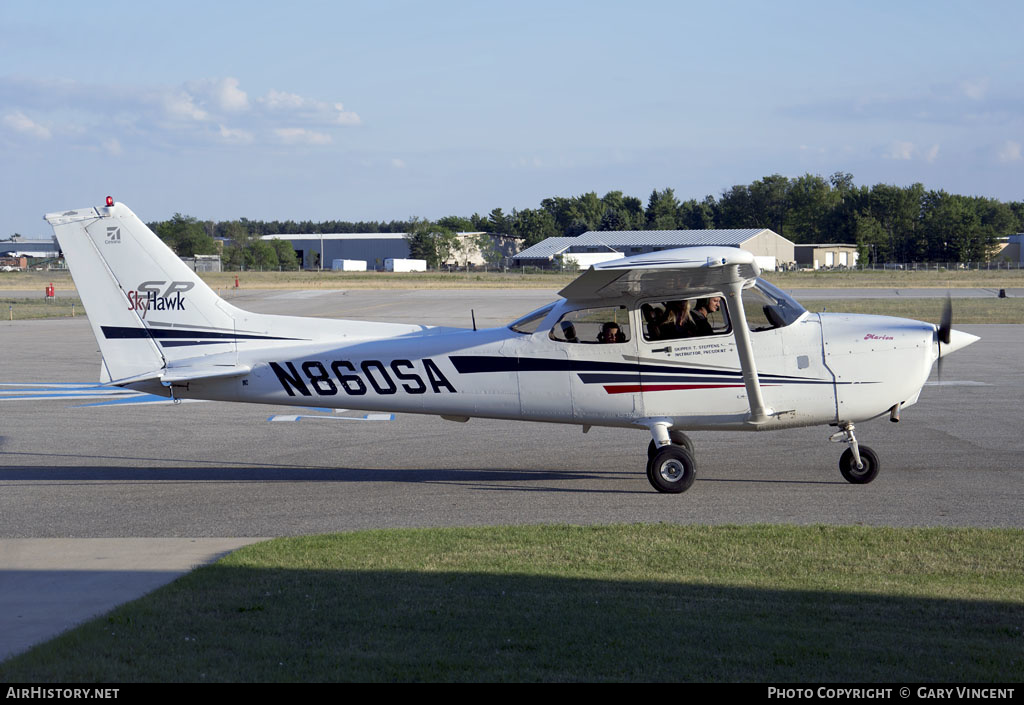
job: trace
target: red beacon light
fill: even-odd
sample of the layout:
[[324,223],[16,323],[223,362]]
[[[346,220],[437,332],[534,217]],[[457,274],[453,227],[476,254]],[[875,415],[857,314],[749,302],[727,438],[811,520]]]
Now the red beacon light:
[[114,204],[114,200],[111,196],[107,196],[106,199],[106,206],[111,208]]

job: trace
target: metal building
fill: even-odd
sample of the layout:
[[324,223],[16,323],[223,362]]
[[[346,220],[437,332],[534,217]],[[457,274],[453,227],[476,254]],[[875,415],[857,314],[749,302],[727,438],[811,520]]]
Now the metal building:
[[719,230],[589,231],[577,237],[561,237],[549,238],[521,252],[512,258],[516,265],[544,266],[559,256],[567,257],[576,254],[621,253],[622,257],[653,251],[695,246],[730,246],[746,250],[754,254],[761,269],[769,271],[788,266],[795,262],[794,243],[769,229],[724,229]]
[[260,238],[264,240],[280,239],[290,242],[303,269],[318,269],[322,262],[323,269],[329,269],[333,260],[361,260],[367,262],[367,268],[373,270],[383,270],[385,260],[391,258],[408,258],[410,253],[405,233],[333,233],[329,234],[265,235]]

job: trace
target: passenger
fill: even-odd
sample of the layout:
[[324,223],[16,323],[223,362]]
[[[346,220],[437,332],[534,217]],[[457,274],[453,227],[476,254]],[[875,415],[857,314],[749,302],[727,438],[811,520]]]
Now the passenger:
[[685,328],[686,323],[690,320],[690,306],[689,301],[674,301],[666,303],[667,321],[661,325],[662,334],[662,339],[675,339],[687,336]]
[[711,324],[708,320],[709,315],[716,312],[720,309],[721,301],[720,297],[710,297],[698,299],[692,310],[691,315],[685,330],[685,334],[689,337],[698,337],[702,336],[713,335],[715,332]]
[[617,323],[613,322],[607,322],[603,324],[601,333],[598,336],[598,342],[604,344],[619,343],[626,342],[625,336],[621,331]]
[[661,325],[663,318],[663,312],[657,309],[650,304],[645,303],[641,307],[641,312],[646,332],[647,339],[653,341],[660,340],[662,337]]

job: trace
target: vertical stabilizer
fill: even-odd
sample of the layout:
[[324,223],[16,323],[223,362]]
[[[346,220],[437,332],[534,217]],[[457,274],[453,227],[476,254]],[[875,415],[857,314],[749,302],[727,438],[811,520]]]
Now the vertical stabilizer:
[[106,371],[113,382],[149,373],[165,367],[173,360],[210,354],[235,352],[234,308],[222,300],[127,207],[118,202],[108,206],[47,214],[45,218],[53,228],[73,277],[103,355]]

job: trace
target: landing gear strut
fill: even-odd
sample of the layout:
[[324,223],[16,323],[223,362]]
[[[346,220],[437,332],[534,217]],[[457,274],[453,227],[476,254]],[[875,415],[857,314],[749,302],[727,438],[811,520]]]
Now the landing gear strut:
[[869,447],[859,445],[854,434],[854,423],[846,422],[839,425],[841,430],[830,437],[831,442],[845,442],[849,444],[849,448],[842,454],[839,463],[840,472],[847,481],[853,484],[866,484],[871,482],[877,475],[880,469],[880,464],[877,454]]

